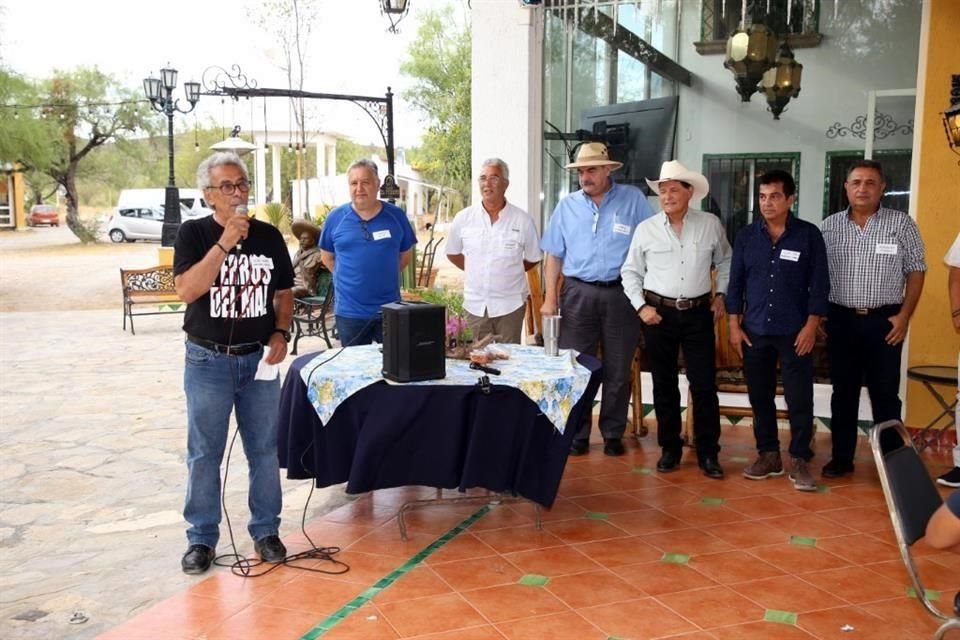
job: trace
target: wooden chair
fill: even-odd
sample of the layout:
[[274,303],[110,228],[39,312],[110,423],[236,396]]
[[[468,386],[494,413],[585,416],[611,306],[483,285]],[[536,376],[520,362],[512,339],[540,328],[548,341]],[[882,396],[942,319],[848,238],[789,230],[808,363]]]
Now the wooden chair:
[[[524,344],[543,345],[541,308],[543,303],[543,290],[541,274],[541,265],[527,271],[527,277],[530,294],[527,300],[525,315],[525,331]],[[633,358],[630,381],[631,396],[630,403],[630,419],[634,437],[639,438],[645,437],[648,433],[648,429],[643,423],[643,412],[641,378],[642,356],[642,348],[638,345]],[[598,349],[598,357],[602,358],[602,354]],[[564,278],[561,274],[560,286]]]
[[942,622],[934,634],[934,640],[941,640],[949,630],[960,630],[960,593],[955,597],[953,615],[941,612],[930,599],[922,583],[911,553],[912,545],[925,535],[926,527],[930,519],[943,502],[938,491],[903,424],[895,419],[875,426],[870,432],[870,443],[894,531],[904,564],[912,582],[915,596],[929,613]]
[[335,326],[330,326],[333,316],[331,311],[334,297],[334,287],[331,273],[325,269],[321,269],[318,274],[317,295],[308,297],[295,299],[292,320],[294,338],[292,344],[291,355],[297,355],[298,343],[301,338],[310,336],[323,338],[328,349],[332,348],[330,337],[335,331]]

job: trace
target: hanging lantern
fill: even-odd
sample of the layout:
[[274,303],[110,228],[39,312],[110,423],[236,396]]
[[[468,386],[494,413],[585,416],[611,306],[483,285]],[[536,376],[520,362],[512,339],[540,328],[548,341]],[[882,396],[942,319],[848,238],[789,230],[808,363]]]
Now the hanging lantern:
[[766,97],[768,108],[775,120],[780,120],[779,116],[788,102],[793,98],[798,97],[801,88],[800,84],[803,65],[796,62],[794,55],[785,39],[779,50],[775,65],[764,73],[761,82],[761,87]]
[[394,33],[398,32],[397,26],[409,10],[409,0],[380,0],[381,9],[381,13],[387,16],[390,23],[389,32]]
[[945,110],[942,115],[944,125],[947,136],[949,148],[960,156],[960,103],[953,105]]
[[736,31],[727,41],[724,66],[734,74],[737,91],[742,101],[748,102],[755,91],[765,72],[775,64],[777,51],[777,37],[769,27],[758,23]]

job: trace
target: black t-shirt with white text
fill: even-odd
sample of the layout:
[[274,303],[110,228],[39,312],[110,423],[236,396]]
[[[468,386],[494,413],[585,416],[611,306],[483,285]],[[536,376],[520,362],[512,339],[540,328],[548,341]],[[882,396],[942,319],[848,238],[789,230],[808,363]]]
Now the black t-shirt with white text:
[[[248,237],[242,241],[242,249],[234,248],[226,257],[210,290],[187,306],[183,328],[187,334],[222,344],[236,344],[256,342],[266,343],[276,326],[273,299],[275,291],[289,289],[293,286],[293,270],[287,247],[282,235],[276,228],[262,221],[251,219]],[[182,223],[175,243],[174,262],[174,275],[180,275],[202,259],[218,241],[224,229],[211,215]]]

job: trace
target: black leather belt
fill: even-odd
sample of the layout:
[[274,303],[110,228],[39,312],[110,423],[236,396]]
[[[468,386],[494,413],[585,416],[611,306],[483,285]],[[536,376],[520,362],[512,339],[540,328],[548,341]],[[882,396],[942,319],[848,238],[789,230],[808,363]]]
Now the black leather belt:
[[258,351],[264,346],[260,343],[246,343],[234,345],[225,345],[201,338],[193,336],[188,334],[186,338],[187,341],[210,350],[223,354],[238,356],[250,354]]
[[898,312],[901,306],[901,304],[884,305],[873,308],[856,308],[833,304],[832,306],[849,313],[861,316],[867,316],[878,313],[886,315]]
[[712,296],[709,292],[695,298],[670,298],[662,296],[651,291],[645,291],[644,294],[646,302],[654,306],[661,306],[674,309],[680,311],[688,310],[709,304]]
[[620,286],[622,281],[620,277],[614,280],[606,281],[586,281],[569,275],[568,278],[580,283],[603,288],[608,288]]

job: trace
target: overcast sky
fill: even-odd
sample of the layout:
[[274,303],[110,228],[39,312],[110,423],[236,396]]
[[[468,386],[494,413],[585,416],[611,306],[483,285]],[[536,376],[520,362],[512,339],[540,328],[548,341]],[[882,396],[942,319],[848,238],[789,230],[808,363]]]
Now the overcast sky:
[[[212,65],[227,67],[236,64],[261,87],[287,88],[285,76],[280,68],[282,49],[271,35],[260,31],[247,14],[252,0],[169,0],[146,2],[139,0],[91,0],[81,3],[58,0],[0,0],[0,53],[4,67],[36,79],[48,76],[53,69],[70,69],[82,65],[96,66],[140,91],[142,79],[169,64],[180,71],[177,93],[182,96],[182,82],[193,79],[200,81],[203,70]],[[389,85],[397,95],[410,83],[399,74],[399,64],[416,32],[418,11],[452,4],[458,17],[466,12],[466,0],[410,0],[411,10],[396,35],[386,32],[387,18],[379,14],[379,0],[318,0],[321,16],[310,37],[310,51],[306,61],[305,91],[384,96]],[[366,113],[349,103],[314,100],[308,110],[308,127],[344,132],[363,142],[379,142],[379,134]],[[228,130],[236,123],[246,132],[264,129],[263,101],[221,102],[218,98],[203,97],[197,111],[201,123],[212,121]],[[405,147],[419,140],[420,118],[406,108],[400,95],[395,96],[395,124],[397,144]],[[290,118],[285,100],[267,100],[267,119],[271,129],[287,129]],[[193,128],[194,115],[175,117],[176,129]]]

